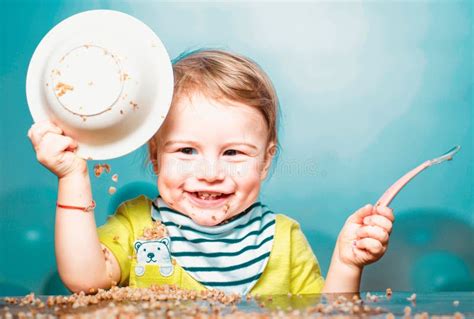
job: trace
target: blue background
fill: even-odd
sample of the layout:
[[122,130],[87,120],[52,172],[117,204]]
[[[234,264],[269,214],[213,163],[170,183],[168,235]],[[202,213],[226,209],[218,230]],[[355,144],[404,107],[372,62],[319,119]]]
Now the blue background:
[[[326,272],[337,234],[350,213],[366,203],[374,203],[387,187],[407,171],[425,160],[436,157],[458,143],[463,148],[452,162],[430,168],[410,183],[392,204],[397,218],[388,251],[381,261],[366,268],[362,286],[363,290],[383,290],[388,287],[397,290],[474,290],[473,107],[473,3],[457,1],[349,2],[218,2],[72,1],[1,1],[0,94],[0,165],[0,295],[22,294],[31,291],[42,294],[66,293],[57,275],[54,256],[54,219],[57,179],[37,162],[26,133],[32,123],[25,98],[25,79],[29,60],[41,38],[56,24],[73,14],[90,9],[115,9],[133,15],[146,23],[159,35],[173,58],[185,50],[206,46],[232,50],[255,59],[272,77],[281,101],[282,115],[280,130],[282,150],[272,176],[264,186],[261,199],[276,211],[284,213],[299,221],[321,264],[322,270]],[[146,153],[143,148],[124,157],[109,161],[113,171],[119,173],[118,192],[111,197],[106,190],[112,183],[109,176],[92,177],[94,196],[97,202],[96,219],[100,225],[121,201],[142,193],[156,195],[155,178],[146,164]]]

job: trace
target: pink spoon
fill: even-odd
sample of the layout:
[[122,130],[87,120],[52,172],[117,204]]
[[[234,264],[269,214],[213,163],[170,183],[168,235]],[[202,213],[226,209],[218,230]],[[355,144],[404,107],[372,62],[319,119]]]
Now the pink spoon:
[[376,203],[375,206],[387,207],[395,197],[407,183],[411,180],[422,171],[431,166],[437,164],[450,160],[452,160],[453,156],[460,150],[461,146],[455,146],[447,152],[440,156],[436,158],[426,161],[417,167],[407,173],[399,179],[389,188],[385,192]]

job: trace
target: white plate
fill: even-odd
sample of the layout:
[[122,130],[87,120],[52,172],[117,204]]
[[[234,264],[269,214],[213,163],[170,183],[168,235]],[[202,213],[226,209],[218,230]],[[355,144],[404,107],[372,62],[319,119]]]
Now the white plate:
[[170,59],[166,50],[159,38],[150,28],[136,18],[117,11],[105,10],[93,10],[80,13],[65,19],[48,32],[38,45],[31,59],[27,73],[26,90],[29,108],[35,122],[48,119],[54,122],[64,130],[65,134],[77,140],[79,145],[77,155],[87,159],[102,160],[122,156],[136,149],[148,141],[159,128],[168,112],[173,92],[173,73]]

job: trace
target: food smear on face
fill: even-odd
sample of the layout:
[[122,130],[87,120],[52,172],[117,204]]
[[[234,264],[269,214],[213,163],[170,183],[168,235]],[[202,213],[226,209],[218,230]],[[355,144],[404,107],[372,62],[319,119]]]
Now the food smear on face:
[[230,210],[230,206],[227,202],[224,206],[224,214],[228,214],[229,208]]

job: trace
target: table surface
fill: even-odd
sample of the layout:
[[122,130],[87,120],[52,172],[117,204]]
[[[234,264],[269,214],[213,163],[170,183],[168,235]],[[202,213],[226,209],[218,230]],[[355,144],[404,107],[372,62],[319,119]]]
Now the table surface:
[[[438,318],[441,316],[446,316],[455,317],[456,312],[463,315],[455,318],[474,318],[474,292],[452,292],[416,293],[416,302],[414,303],[407,299],[414,293],[410,292],[395,292],[388,298],[384,292],[370,292],[368,297],[366,292],[361,292],[360,297],[363,301],[363,305],[369,306],[372,310],[363,318],[387,318],[387,314],[391,313],[397,318],[404,318],[407,305],[411,310],[411,314],[412,318],[419,314],[426,312],[432,318]],[[244,299],[237,305],[238,309],[246,313],[271,314],[276,314],[282,310],[293,317],[302,317],[307,318],[309,314],[304,311],[320,303],[326,305],[332,303],[343,295],[347,300],[352,300],[352,295],[328,294],[326,295],[288,296],[264,296],[249,300]],[[7,310],[14,315],[21,311],[26,313],[33,308],[30,306],[23,306],[6,303],[5,298],[0,298],[0,318],[5,318],[5,314]],[[360,318],[360,315],[346,314],[340,312],[328,313],[328,315],[339,315],[343,314],[345,318]],[[38,312],[54,314],[48,307]],[[320,313],[314,313],[314,318],[319,318],[324,315]],[[40,296],[40,299],[45,300],[48,296]],[[107,301],[103,307],[106,307]],[[198,303],[203,304],[200,300]],[[377,309],[377,311],[371,311]]]

